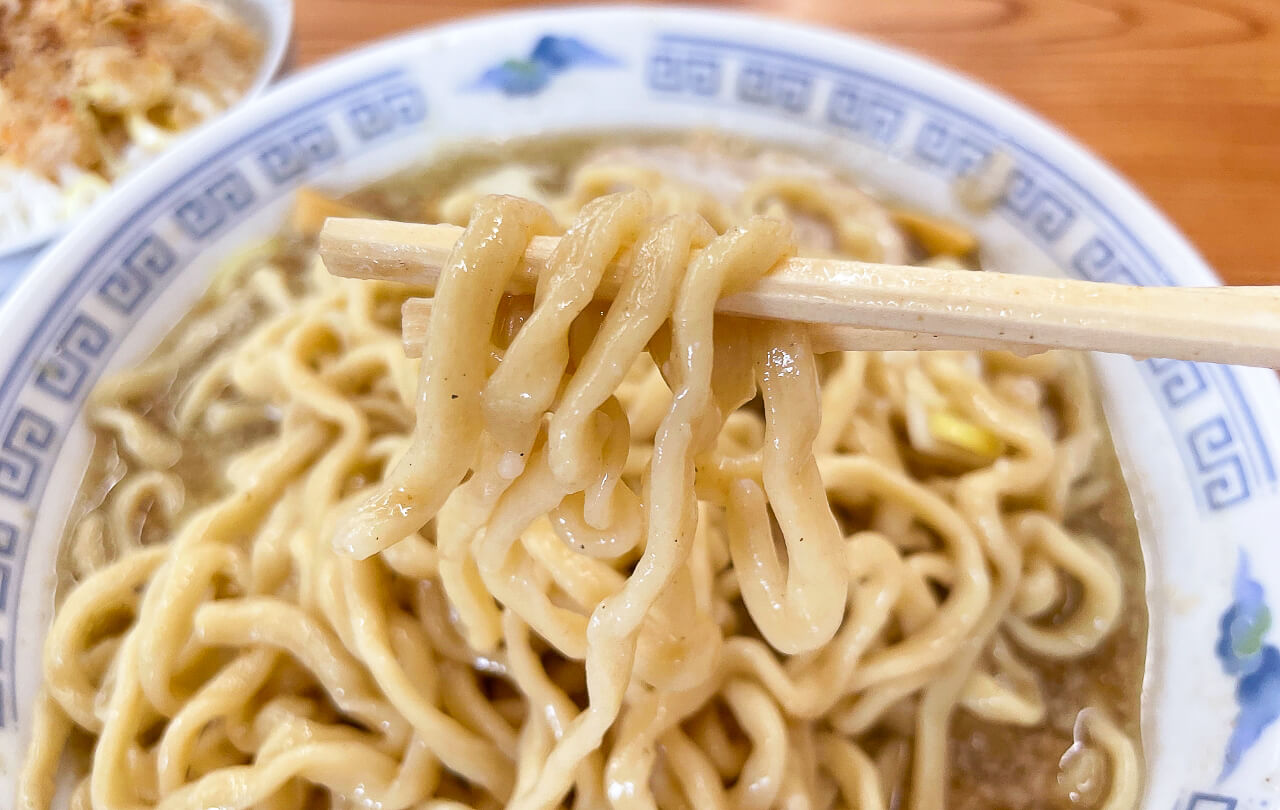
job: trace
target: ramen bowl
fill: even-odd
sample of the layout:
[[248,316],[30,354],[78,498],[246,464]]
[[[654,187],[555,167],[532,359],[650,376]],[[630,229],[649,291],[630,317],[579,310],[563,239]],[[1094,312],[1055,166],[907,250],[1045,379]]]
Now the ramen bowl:
[[[349,191],[461,143],[557,133],[715,130],[815,152],[896,200],[964,222],[981,238],[986,268],[1143,285],[1206,285],[1218,282],[1189,244],[1130,186],[1066,137],[1019,107],[939,67],[864,40],[769,19],[715,11],[604,8],[534,12],[472,20],[400,37],[310,70],[200,131],[152,165],[81,222],[41,263],[3,308],[7,338],[0,350],[0,731],[0,794],[12,795],[17,766],[30,733],[59,538],[86,467],[92,437],[80,414],[88,393],[103,373],[139,362],[192,305],[222,262],[277,230],[300,186]],[[1150,619],[1142,700],[1146,790],[1142,807],[1196,810],[1266,807],[1280,798],[1279,635],[1271,631],[1269,604],[1280,596],[1280,549],[1268,534],[1280,521],[1280,387],[1270,371],[1100,354],[1094,358],[1104,405],[1141,528]],[[1007,169],[999,197],[981,214],[960,203],[956,181],[987,170],[996,161]]]

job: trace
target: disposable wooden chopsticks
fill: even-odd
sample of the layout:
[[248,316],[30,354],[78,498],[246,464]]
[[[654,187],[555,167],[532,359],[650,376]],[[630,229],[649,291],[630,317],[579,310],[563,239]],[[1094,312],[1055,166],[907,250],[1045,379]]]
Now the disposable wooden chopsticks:
[[[747,291],[720,299],[718,313],[812,324],[813,341],[824,350],[852,350],[1009,348],[1019,351],[1060,348],[1122,353],[1132,355],[1280,368],[1280,294],[1273,287],[1219,288],[1140,287],[1007,274],[797,257],[781,264]],[[320,233],[320,252],[329,271],[340,276],[432,285],[463,229],[450,225],[424,225],[360,219],[328,219]],[[555,236],[533,238],[522,266],[513,277],[507,293],[528,296],[557,243]],[[613,267],[598,290],[606,300],[617,292],[621,267]],[[425,306],[413,305],[415,323],[406,322],[406,331],[425,323]]]
[[[974,338],[959,338],[947,336],[820,324],[812,324],[808,330],[813,350],[818,353],[850,350],[873,351],[918,350],[1006,350],[1025,354],[1043,351],[1040,347],[1018,346],[999,341]],[[402,307],[402,337],[406,357],[420,357],[427,336],[432,302],[430,298],[409,298]],[[532,309],[532,297],[523,295],[503,299],[516,316],[527,313]]]

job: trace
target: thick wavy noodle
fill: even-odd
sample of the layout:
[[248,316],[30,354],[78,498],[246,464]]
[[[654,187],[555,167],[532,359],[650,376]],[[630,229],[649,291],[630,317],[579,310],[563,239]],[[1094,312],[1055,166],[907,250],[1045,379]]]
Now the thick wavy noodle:
[[[564,181],[464,172],[444,194],[426,197],[411,180],[355,199],[370,208],[403,197],[425,218],[465,219],[467,227],[436,288],[422,361],[405,359],[398,323],[407,287],[330,277],[312,251],[315,220],[343,206],[305,196],[292,232],[236,261],[155,357],[99,385],[86,410],[101,439],[85,502],[62,550],[63,595],[44,652],[44,681],[19,806],[49,807],[60,767],[75,774],[74,808],[627,808],[1133,807],[1140,792],[1135,690],[1144,622],[1130,539],[1097,531],[1097,516],[1123,501],[1082,358],[948,352],[815,354],[802,327],[714,316],[714,304],[799,250],[904,261],[919,244],[882,205],[832,174],[752,156],[753,176],[725,189],[624,151],[573,166]],[[563,235],[531,302],[504,299],[501,291],[533,235]],[[612,303],[594,300],[604,269],[625,253],[632,270]],[[1014,770],[1004,780],[975,779],[974,756]],[[524,190],[541,201],[485,195],[496,183]],[[1039,757],[989,749],[1003,735]],[[1104,670],[1127,683],[1108,692]]]

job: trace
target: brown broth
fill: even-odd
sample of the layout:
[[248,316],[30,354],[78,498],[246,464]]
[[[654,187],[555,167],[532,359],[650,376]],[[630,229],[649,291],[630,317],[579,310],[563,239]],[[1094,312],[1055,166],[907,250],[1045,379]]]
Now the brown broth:
[[1021,656],[1037,675],[1046,704],[1046,719],[1039,727],[1025,728],[983,722],[960,707],[955,711],[950,730],[949,807],[955,810],[1033,810],[1039,808],[1077,808],[1090,805],[1071,802],[1068,785],[1059,784],[1059,761],[1072,743],[1076,714],[1085,706],[1103,707],[1113,721],[1134,740],[1140,740],[1140,699],[1145,660],[1148,620],[1144,596],[1144,570],[1135,516],[1113,447],[1109,442],[1098,450],[1097,474],[1109,483],[1106,496],[1095,513],[1087,511],[1068,521],[1068,528],[1102,540],[1115,555],[1124,585],[1122,610],[1115,629],[1090,656],[1063,662]]

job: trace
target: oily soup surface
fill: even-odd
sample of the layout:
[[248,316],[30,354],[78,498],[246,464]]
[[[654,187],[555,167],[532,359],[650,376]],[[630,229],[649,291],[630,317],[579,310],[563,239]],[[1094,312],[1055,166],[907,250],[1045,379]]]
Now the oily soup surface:
[[[315,262],[315,232],[324,215],[360,212],[409,221],[467,221],[474,204],[490,191],[535,198],[601,244],[640,205],[644,222],[694,212],[723,234],[755,213],[787,221],[797,250],[872,259],[977,263],[980,252],[953,226],[874,200],[809,160],[719,138],[665,139],[590,137],[469,146],[335,202],[308,193],[279,237],[236,260],[144,366],[103,385],[88,406],[96,447],[60,556],[59,616],[49,645],[66,663],[46,666],[47,692],[23,788],[39,805],[64,743],[81,799],[124,793],[158,806],[323,806],[356,798],[353,785],[325,772],[324,755],[358,762],[383,805],[410,806],[429,794],[484,808],[508,799],[592,807],[623,784],[662,807],[772,805],[804,795],[814,807],[1014,808],[1103,806],[1135,774],[1146,625],[1141,557],[1130,503],[1079,357],[908,353],[821,356],[807,361],[823,390],[813,455],[829,491],[835,524],[849,551],[850,609],[834,641],[784,654],[794,627],[768,615],[768,601],[799,600],[769,566],[747,568],[767,547],[785,564],[805,539],[785,535],[798,518],[724,482],[770,465],[758,455],[806,400],[768,380],[804,373],[804,351],[754,325],[787,361],[757,361],[760,390],[729,418],[696,470],[700,504],[689,571],[673,576],[726,641],[717,674],[679,700],[653,697],[699,663],[647,664],[639,658],[666,642],[640,641],[638,671],[596,753],[564,771],[564,790],[553,785],[561,733],[530,719],[534,702],[561,722],[589,706],[590,653],[572,652],[598,597],[583,594],[634,575],[645,541],[616,554],[561,505],[534,521],[515,547],[535,561],[503,582],[469,590],[432,524],[365,563],[345,563],[329,543],[347,515],[378,486],[409,446],[418,380],[398,341],[401,302],[421,290],[328,279]],[[672,384],[643,356],[601,411],[601,425],[628,423],[631,453],[618,478],[644,500]],[[1036,487],[1000,489],[987,516],[972,481],[1020,464],[1044,470]],[[915,636],[941,630],[945,620],[962,626],[943,660],[912,667],[904,652]],[[569,368],[590,363],[586,345],[609,324],[588,305],[569,331]],[[486,643],[482,593],[521,605],[524,583],[546,595],[537,617],[517,609],[498,615]],[[967,619],[954,605],[973,578],[957,560],[978,553],[988,599]],[[236,553],[177,559],[157,549],[194,542],[195,530],[218,534]],[[164,653],[164,684],[143,673],[130,696],[120,673]],[[114,739],[102,708],[127,706],[141,719]],[[503,351],[525,317],[502,309],[492,342]],[[731,538],[755,524],[767,539],[743,558]],[[363,446],[335,462],[356,413]],[[108,598],[93,574],[114,565],[122,587]],[[647,202],[610,198],[593,209],[589,200],[632,187],[645,190]],[[972,668],[940,710],[946,671]],[[755,597],[740,579],[773,577],[778,591]],[[148,599],[178,617],[171,631],[148,614]],[[659,356],[680,337],[659,331],[649,349]],[[435,728],[456,751],[438,751],[424,731]],[[1010,551],[979,535],[990,519]],[[383,625],[380,643],[360,636],[368,622]],[[108,767],[126,767],[119,785],[102,775]],[[380,608],[357,623],[365,596]],[[287,636],[309,636],[304,651]]]

